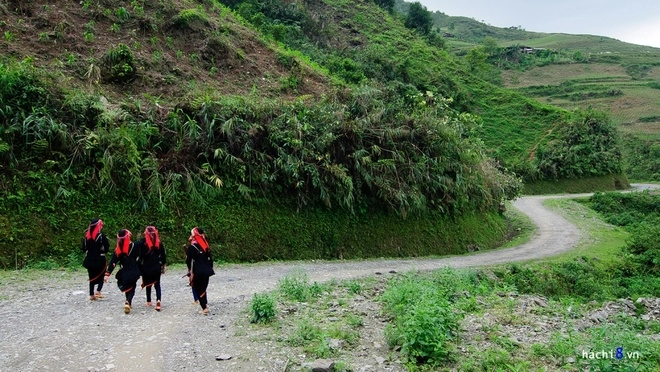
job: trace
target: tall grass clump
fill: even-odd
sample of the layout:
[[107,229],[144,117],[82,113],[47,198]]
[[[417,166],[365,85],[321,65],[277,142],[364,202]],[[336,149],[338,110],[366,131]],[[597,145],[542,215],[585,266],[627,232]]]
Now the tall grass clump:
[[195,27],[193,26],[197,24],[204,26],[208,26],[210,22],[209,18],[203,7],[197,7],[199,8],[185,9],[180,11],[177,16],[174,17],[173,22],[176,26],[182,29]]
[[322,285],[317,282],[309,283],[309,279],[307,275],[303,273],[294,273],[294,274],[286,276],[278,281],[278,291],[287,299],[300,302],[305,302],[319,297],[324,290]]
[[114,83],[125,84],[130,82],[137,76],[137,67],[135,63],[135,59],[131,50],[127,45],[121,43],[114,47],[109,49],[103,57],[103,68],[102,73],[105,81]]

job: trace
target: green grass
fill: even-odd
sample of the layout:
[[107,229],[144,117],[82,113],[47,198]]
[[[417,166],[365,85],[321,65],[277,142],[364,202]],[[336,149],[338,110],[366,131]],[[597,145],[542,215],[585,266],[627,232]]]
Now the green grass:
[[504,243],[495,249],[505,249],[521,245],[529,241],[536,231],[536,227],[532,220],[528,216],[512,206],[511,202],[507,202],[506,206],[506,210],[504,214],[507,220],[508,230],[507,236],[509,237]]
[[573,35],[556,33],[554,34],[543,34],[542,36],[529,39],[510,40],[502,43],[503,46],[510,45],[526,45],[537,48],[546,48],[570,50],[578,50],[584,53],[588,54],[614,56],[621,55],[630,60],[641,61],[658,61],[654,58],[660,57],[660,48],[649,47],[622,42],[608,37],[591,35]]
[[325,284],[321,284],[317,282],[309,283],[309,279],[305,272],[296,272],[281,279],[278,283],[278,289],[280,294],[286,299],[293,301],[301,302],[316,301],[325,290]]
[[567,252],[548,258],[542,260],[541,262],[550,263],[557,263],[569,261],[582,257],[593,258],[597,259],[605,263],[611,263],[620,262],[622,253],[622,247],[624,247],[629,233],[621,228],[608,224],[602,221],[597,213],[580,203],[572,199],[549,199],[543,204],[560,214],[569,221],[577,226],[577,228],[584,234],[577,247]]
[[565,179],[554,181],[539,181],[529,182],[524,185],[523,195],[559,194],[568,193],[581,193],[599,191],[613,191],[628,188],[630,183],[624,175],[611,175],[607,176],[578,179]]

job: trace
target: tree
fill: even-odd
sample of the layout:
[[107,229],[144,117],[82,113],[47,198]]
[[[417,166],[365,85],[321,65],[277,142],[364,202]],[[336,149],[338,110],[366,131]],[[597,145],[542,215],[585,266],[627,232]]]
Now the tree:
[[374,2],[382,8],[386,9],[387,11],[392,12],[394,8],[395,4],[395,0],[374,0]]
[[497,41],[498,40],[494,38],[489,36],[485,37],[481,43],[481,47],[482,45],[484,52],[489,56],[487,57],[492,57],[498,54],[499,54],[500,49],[498,46]]
[[410,5],[409,11],[407,17],[405,21],[405,27],[416,30],[422,34],[426,35],[430,33],[432,26],[432,18],[430,13],[425,6],[418,2],[415,2]]

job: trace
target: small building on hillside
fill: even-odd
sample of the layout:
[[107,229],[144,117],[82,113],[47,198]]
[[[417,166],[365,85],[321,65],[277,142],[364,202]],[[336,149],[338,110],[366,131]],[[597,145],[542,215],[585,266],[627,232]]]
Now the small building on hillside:
[[521,54],[522,53],[529,54],[533,54],[539,51],[545,50],[547,48],[535,48],[527,46],[519,46]]

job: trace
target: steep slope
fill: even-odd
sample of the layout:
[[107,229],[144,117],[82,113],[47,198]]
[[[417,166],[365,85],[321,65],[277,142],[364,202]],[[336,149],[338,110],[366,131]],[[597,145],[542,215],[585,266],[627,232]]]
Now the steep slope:
[[5,16],[1,49],[7,57],[0,62],[1,135],[0,140],[0,264],[20,266],[45,258],[76,261],[77,228],[102,215],[110,229],[157,224],[168,245],[178,245],[176,235],[196,225],[207,226],[211,240],[223,244],[221,259],[236,261],[443,254],[462,252],[469,243],[492,248],[503,236],[506,222],[498,213],[503,201],[514,197],[520,192],[520,180],[502,167],[507,166],[541,177],[581,177],[616,173],[618,156],[600,141],[612,136],[596,115],[581,116],[537,102],[484,81],[462,61],[441,48],[440,41],[406,29],[400,19],[370,1],[225,1],[148,1],[88,0],[81,3],[11,2],[0,8]]
[[[85,1],[79,2],[30,0],[32,1],[11,1],[0,7],[3,18],[0,28],[4,35],[0,48],[0,54],[18,60],[29,58],[36,67],[51,71],[58,82],[72,89],[91,90],[102,94],[115,103],[130,95],[143,98],[150,97],[166,105],[180,97],[191,97],[211,90],[219,94],[248,95],[259,97],[293,97],[303,94],[320,95],[329,89],[328,79],[322,71],[314,69],[301,60],[292,65],[294,57],[234,17],[220,3],[214,2],[209,6],[177,0],[155,2],[143,1]],[[124,78],[118,78],[111,60],[123,43],[132,57]],[[298,73],[300,78],[292,87],[290,79]]]

